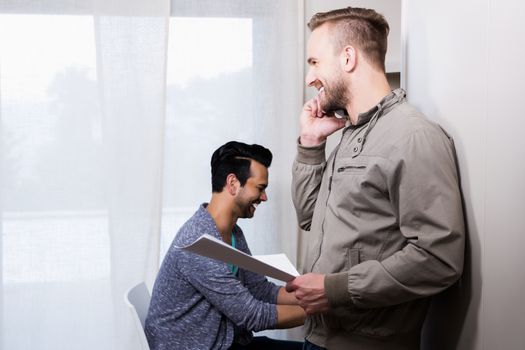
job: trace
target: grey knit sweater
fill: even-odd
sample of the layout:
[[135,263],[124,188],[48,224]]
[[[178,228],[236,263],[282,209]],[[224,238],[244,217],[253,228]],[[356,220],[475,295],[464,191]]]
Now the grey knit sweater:
[[[226,263],[197,255],[177,248],[188,245],[205,233],[221,239],[214,221],[203,204],[192,217],[180,229],[165,257],[155,282],[145,328],[148,341],[152,350],[185,349],[228,349],[233,342],[245,343],[251,340],[251,332],[275,327],[277,320],[276,302],[279,286],[269,282],[265,277],[239,268],[237,275],[233,275]],[[250,254],[245,238],[241,229],[236,224],[233,230],[237,249]]]

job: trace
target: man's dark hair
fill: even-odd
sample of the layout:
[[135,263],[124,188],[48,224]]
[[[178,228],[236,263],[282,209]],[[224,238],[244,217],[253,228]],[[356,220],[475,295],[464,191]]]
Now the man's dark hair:
[[243,187],[251,175],[250,170],[251,160],[255,160],[268,168],[271,164],[273,155],[268,148],[255,144],[249,145],[241,142],[231,141],[218,148],[213,154],[211,160],[212,186],[212,192],[222,192],[225,185],[228,174],[234,174],[237,178]]
[[390,28],[384,16],[371,9],[347,7],[322,13],[315,14],[308,23],[308,27],[312,31],[318,27],[326,23],[332,24],[333,39],[335,42],[335,51],[339,51],[349,44],[354,45],[361,49],[370,62],[385,73],[385,59],[387,48],[387,38]]

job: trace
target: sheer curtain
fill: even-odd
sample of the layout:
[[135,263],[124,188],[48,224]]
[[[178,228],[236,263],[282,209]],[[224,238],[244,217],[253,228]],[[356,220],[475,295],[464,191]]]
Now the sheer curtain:
[[270,148],[274,155],[274,161],[271,167],[268,192],[269,200],[258,208],[255,218],[240,222],[254,253],[285,251],[295,259],[295,239],[296,223],[290,196],[291,164],[295,154],[298,114],[302,104],[302,55],[298,47],[298,1],[187,1],[173,2],[169,44],[167,84],[167,114],[165,139],[164,198],[164,216],[161,255],[165,252],[182,220],[186,220],[200,204],[211,197],[210,162],[211,154],[217,147],[230,140],[238,140],[249,143],[258,143]]
[[[297,237],[297,226],[290,195],[291,167],[295,151],[298,116],[302,103],[302,64],[304,60],[300,36],[304,29],[300,1],[215,0],[199,1],[172,1],[170,25],[167,82],[167,106],[165,142],[164,195],[163,225],[161,239],[161,259],[181,224],[190,217],[201,203],[209,200],[211,195],[210,160],[212,152],[221,145],[231,140],[262,144],[273,152],[274,159],[269,172],[268,202],[259,205],[254,219],[239,221],[254,255],[284,252],[294,261],[296,257]],[[272,337],[291,337],[289,332],[272,332]]]
[[2,312],[2,349],[137,349],[129,313],[123,303],[123,295],[127,288],[141,280],[151,280],[157,269],[161,208],[167,31],[170,6],[168,0],[97,1],[78,7],[75,2],[33,1],[3,3],[0,25],[1,128]]
[[296,121],[302,98],[298,16],[298,1],[199,1],[139,0],[37,0],[15,1],[5,0],[0,3],[0,275],[2,279],[0,333],[2,349],[138,349],[138,342],[122,297],[126,289],[143,279],[151,289],[159,263],[179,226],[210,194],[209,159],[214,148],[231,139],[263,144],[273,150],[275,159],[270,170],[269,202],[259,207],[255,219],[240,222],[254,253],[285,252],[295,260],[296,228],[289,192],[291,162],[295,153]]

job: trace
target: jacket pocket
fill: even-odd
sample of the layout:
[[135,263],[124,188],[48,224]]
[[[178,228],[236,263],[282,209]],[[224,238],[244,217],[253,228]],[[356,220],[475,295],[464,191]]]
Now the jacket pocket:
[[348,248],[346,252],[345,270],[349,270],[352,266],[354,266],[358,264],[362,261],[361,252],[361,248]]
[[395,335],[416,333],[420,331],[423,324],[428,306],[428,299],[418,299],[413,301],[388,307],[368,309],[352,308],[337,310],[337,321],[333,321],[334,324],[338,324],[345,331],[369,337],[380,338],[386,338]]

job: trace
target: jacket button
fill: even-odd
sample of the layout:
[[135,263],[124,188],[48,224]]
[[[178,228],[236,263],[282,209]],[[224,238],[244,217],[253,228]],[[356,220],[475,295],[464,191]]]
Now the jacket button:
[[362,138],[358,138],[357,142],[360,143],[362,142]]
[[354,147],[353,151],[356,152],[358,151],[358,147]]

